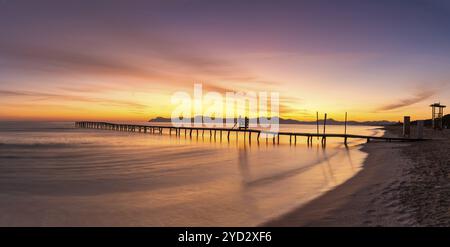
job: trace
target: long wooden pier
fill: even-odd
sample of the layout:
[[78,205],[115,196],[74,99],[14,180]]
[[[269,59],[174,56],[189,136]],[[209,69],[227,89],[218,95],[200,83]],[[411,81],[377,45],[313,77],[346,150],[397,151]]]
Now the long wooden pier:
[[194,135],[199,136],[201,130],[201,135],[204,136],[205,132],[209,132],[210,137],[214,137],[219,136],[221,141],[224,134],[230,141],[230,135],[233,131],[237,136],[240,132],[246,137],[248,133],[249,142],[251,142],[253,133],[256,135],[256,139],[259,143],[261,133],[268,135],[266,142],[271,138],[273,143],[280,143],[280,136],[289,136],[289,143],[297,144],[297,137],[305,137],[308,145],[313,143],[313,139],[315,138],[319,139],[322,145],[326,145],[327,138],[342,138],[345,145],[347,145],[349,139],[365,139],[368,143],[372,140],[377,140],[390,142],[395,141],[409,142],[418,141],[423,141],[428,139],[405,138],[397,137],[383,137],[347,134],[339,134],[327,133],[323,134],[317,133],[282,132],[268,132],[254,129],[232,128],[219,128],[197,127],[177,127],[171,126],[149,125],[123,124],[103,122],[93,122],[83,121],[81,122],[75,122],[75,127],[80,128],[98,129],[118,131],[147,133],[158,134],[163,134],[165,129],[169,135],[181,136],[184,131],[184,136],[188,136],[192,137]]

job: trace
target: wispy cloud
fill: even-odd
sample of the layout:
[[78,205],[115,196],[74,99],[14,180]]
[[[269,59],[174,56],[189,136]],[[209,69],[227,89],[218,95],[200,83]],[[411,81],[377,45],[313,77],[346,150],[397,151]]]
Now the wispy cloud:
[[102,55],[90,54],[79,51],[63,50],[52,48],[37,47],[21,45],[7,46],[3,45],[0,45],[0,54],[5,58],[9,58],[9,65],[18,67],[24,69],[31,69],[45,71],[65,73],[81,73],[104,74],[117,76],[118,75],[145,78],[149,78],[162,77],[161,73],[149,68],[144,69],[138,66]]
[[425,90],[420,92],[419,92],[412,96],[413,97],[398,100],[398,102],[387,104],[375,110],[379,111],[388,111],[393,110],[404,107],[409,106],[427,99],[436,94],[436,90]]
[[[22,43],[12,44],[5,42],[0,42],[0,54],[5,65],[17,69],[24,70],[29,73],[33,71],[52,74],[95,76],[129,77],[139,79],[146,82],[153,81],[168,81],[172,84],[179,84],[183,81],[199,79],[204,80],[233,80],[240,81],[255,77],[252,73],[231,61],[216,56],[212,56],[194,46],[185,43],[181,44],[155,35],[150,40],[143,38],[137,44],[127,45],[128,40],[123,43],[111,44],[109,48],[102,49],[100,44],[98,49],[84,46],[69,46],[65,47],[60,44],[49,47],[42,45],[34,45]],[[143,37],[137,34],[136,37]]]
[[32,101],[36,102],[43,101],[71,102],[95,103],[107,106],[112,106],[127,107],[137,109],[142,109],[147,108],[147,105],[142,104],[131,101],[125,100],[120,100],[101,98],[83,96],[73,95],[67,95],[48,93],[39,92],[31,91],[20,91],[0,90],[0,96],[5,100],[3,97],[20,97],[25,98],[24,100],[29,102]]

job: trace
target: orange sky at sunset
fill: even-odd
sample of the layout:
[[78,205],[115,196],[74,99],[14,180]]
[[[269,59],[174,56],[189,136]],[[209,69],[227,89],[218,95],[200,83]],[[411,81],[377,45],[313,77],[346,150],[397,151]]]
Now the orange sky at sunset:
[[84,3],[60,4],[53,2],[45,4],[4,1],[0,5],[0,120],[129,120],[144,121],[158,116],[169,117],[176,106],[170,103],[172,94],[178,91],[185,91],[192,94],[194,83],[203,83],[204,92],[253,91],[280,92],[280,117],[302,120],[314,120],[316,112],[327,113],[330,119],[342,120],[348,111],[350,120],[401,120],[404,115],[411,115],[412,119],[429,118],[431,114],[428,105],[436,101],[446,102],[450,95],[450,37],[442,32],[447,28],[449,4],[430,2],[426,11],[420,3],[403,6],[392,4],[368,6],[352,2],[352,7],[344,6],[325,7],[318,3],[288,3],[271,6],[263,1],[256,5],[232,1],[212,6],[202,1],[153,1],[132,1],[128,4],[118,1],[104,2],[92,5]]

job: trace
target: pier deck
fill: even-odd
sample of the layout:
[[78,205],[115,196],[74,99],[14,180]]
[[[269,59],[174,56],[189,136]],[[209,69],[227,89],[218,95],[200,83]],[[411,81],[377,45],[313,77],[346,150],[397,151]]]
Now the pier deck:
[[[346,146],[348,139],[365,139],[368,143],[372,140],[387,141],[387,142],[398,141],[405,142],[424,141],[428,139],[424,139],[395,137],[380,137],[376,136],[354,135],[350,134],[316,133],[284,132],[270,132],[253,129],[231,128],[219,128],[197,127],[178,127],[170,126],[148,125],[125,124],[102,122],[90,122],[84,121],[80,122],[75,122],[75,127],[80,128],[101,129],[108,130],[134,132],[151,133],[163,134],[166,129],[171,136],[173,132],[176,136],[181,136],[184,131],[184,136],[188,136],[192,137],[194,135],[199,136],[199,131],[202,131],[201,135],[205,135],[205,131],[209,131],[210,136],[215,138],[218,134],[221,140],[224,133],[229,141],[231,132],[238,134],[243,133],[246,137],[247,133],[251,143],[252,133],[256,134],[256,139],[258,142],[262,133],[269,135],[273,142],[274,143],[280,143],[280,136],[289,136],[289,143],[297,144],[297,137],[307,137],[307,144],[312,144],[314,137],[319,138],[322,144],[325,145],[327,138],[342,138]],[[265,138],[266,142],[270,138]]]

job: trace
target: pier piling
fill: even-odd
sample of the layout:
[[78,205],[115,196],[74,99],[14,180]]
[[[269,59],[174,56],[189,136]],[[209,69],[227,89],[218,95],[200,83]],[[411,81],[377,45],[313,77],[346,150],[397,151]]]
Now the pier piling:
[[[75,128],[101,129],[104,130],[121,131],[145,133],[149,132],[150,133],[163,135],[164,129],[168,129],[168,134],[171,135],[174,130],[177,136],[181,136],[182,128],[186,137],[189,129],[189,136],[192,137],[192,131],[195,130],[198,138],[200,129],[202,132],[202,136],[205,130],[209,130],[211,140],[213,135],[216,140],[217,131],[219,131],[220,141],[222,141],[222,132],[227,130],[227,139],[230,140],[230,135],[233,130],[236,134],[236,140],[238,140],[239,133],[242,132],[244,136],[244,141],[246,141],[246,135],[249,134],[249,142],[250,144],[253,132],[257,132],[257,142],[259,143],[261,132],[261,130],[224,128],[203,128],[162,126],[123,124],[119,124],[100,122],[88,122],[75,122]],[[266,143],[268,143],[269,135],[271,135],[273,144],[280,143],[280,135],[289,136],[289,144],[292,144],[292,138],[294,135],[294,143],[297,144],[297,136],[303,136],[307,137],[307,144],[312,146],[313,139],[314,137],[321,138],[322,146],[326,146],[327,138],[342,138],[344,145],[348,145],[348,138],[359,139],[364,139],[368,142],[375,140],[383,140],[388,142],[395,141],[425,141],[429,139],[418,138],[390,137],[365,136],[363,135],[339,134],[328,134],[325,132],[326,128],[326,115],[325,113],[324,126],[324,133],[309,133],[287,132],[265,132]]]

